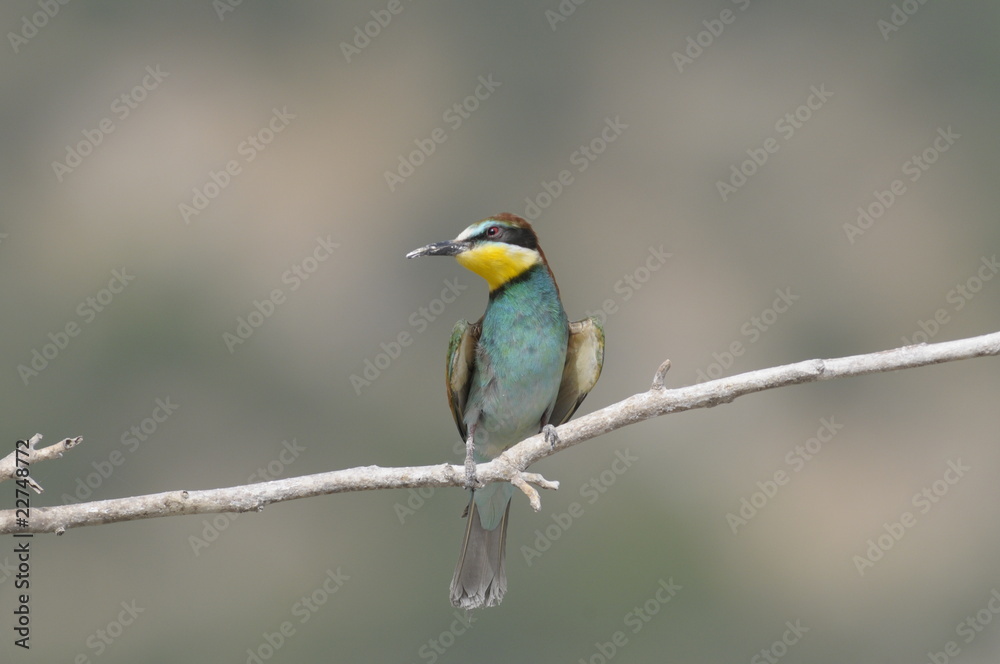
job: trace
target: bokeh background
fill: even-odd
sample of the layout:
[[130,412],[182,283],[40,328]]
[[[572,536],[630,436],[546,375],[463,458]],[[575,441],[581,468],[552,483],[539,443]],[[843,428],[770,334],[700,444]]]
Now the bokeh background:
[[[605,374],[582,408],[585,413],[646,389],[658,364],[670,357],[669,386],[817,357],[835,357],[996,331],[1000,317],[997,128],[1000,8],[989,4],[890,2],[408,2],[17,2],[0,7],[5,43],[0,57],[2,398],[5,445],[40,431],[47,443],[82,434],[84,445],[32,473],[47,490],[33,505],[225,486],[368,464],[391,466],[434,464],[461,459],[442,384],[446,343],[455,319],[479,317],[487,300],[485,284],[450,260],[405,261],[403,254],[500,210],[532,217],[573,319],[608,305]],[[389,491],[322,497],[271,506],[261,514],[172,518],[80,529],[33,539],[30,652],[13,646],[13,538],[0,550],[1,659],[36,662],[433,662],[578,661],[997,662],[1000,599],[1000,503],[996,359],[787,388],[632,426],[543,461],[534,469],[563,484],[535,513],[516,496],[508,542],[509,594],[500,607],[475,613],[469,626],[447,601],[462,530],[463,491]],[[250,314],[277,289],[280,301],[268,317]],[[228,340],[250,316],[257,325],[241,344]],[[736,524],[744,498],[759,506]]]

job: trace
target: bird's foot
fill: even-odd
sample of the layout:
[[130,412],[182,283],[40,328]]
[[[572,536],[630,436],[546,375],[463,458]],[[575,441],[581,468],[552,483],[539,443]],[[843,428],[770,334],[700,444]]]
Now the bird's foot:
[[543,427],[542,431],[545,441],[549,443],[551,450],[554,450],[556,445],[560,439],[556,431],[556,427],[551,424],[547,424]]
[[477,476],[476,469],[476,464],[474,456],[475,447],[474,442],[474,438],[471,431],[466,443],[465,478],[465,489],[474,490],[480,486]]
[[479,483],[476,471],[476,462],[470,457],[466,458],[465,469],[465,489],[473,490],[479,487]]

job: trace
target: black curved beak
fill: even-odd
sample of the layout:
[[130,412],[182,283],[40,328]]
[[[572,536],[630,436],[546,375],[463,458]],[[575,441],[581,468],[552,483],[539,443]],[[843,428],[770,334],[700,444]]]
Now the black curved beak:
[[471,246],[469,242],[452,240],[441,242],[433,243],[412,251],[405,255],[407,259],[425,256],[454,256],[468,250]]

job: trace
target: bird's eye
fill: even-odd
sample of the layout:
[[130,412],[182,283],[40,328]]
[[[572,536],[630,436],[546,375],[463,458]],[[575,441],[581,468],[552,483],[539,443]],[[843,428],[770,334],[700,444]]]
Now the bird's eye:
[[490,238],[494,238],[499,236],[501,232],[500,227],[496,226],[490,226],[487,230],[486,235]]

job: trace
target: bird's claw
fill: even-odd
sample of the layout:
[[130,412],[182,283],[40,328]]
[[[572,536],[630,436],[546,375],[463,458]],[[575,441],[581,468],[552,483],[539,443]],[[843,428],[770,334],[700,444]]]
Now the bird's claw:
[[466,442],[465,475],[465,488],[471,490],[478,488],[481,486],[478,480],[476,470],[475,451],[474,436],[475,428],[473,427],[469,432]]
[[468,458],[465,464],[465,489],[473,490],[479,487],[479,482],[477,477],[475,460]]
[[549,443],[550,449],[554,450],[556,445],[560,440],[555,428],[552,424],[548,424],[543,427],[542,431],[545,441]]

